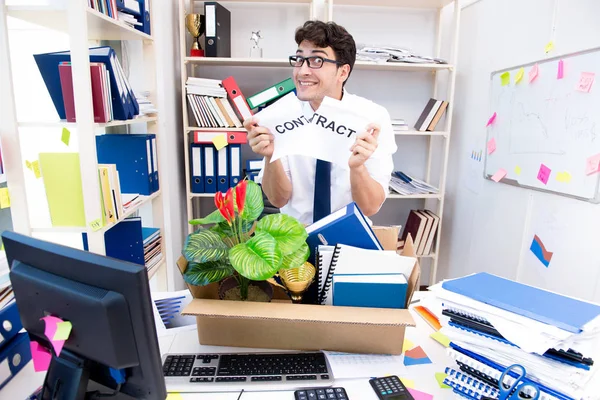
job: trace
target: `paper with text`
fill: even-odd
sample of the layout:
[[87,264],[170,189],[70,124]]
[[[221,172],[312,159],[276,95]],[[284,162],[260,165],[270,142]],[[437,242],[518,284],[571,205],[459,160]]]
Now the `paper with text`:
[[402,362],[402,356],[373,354],[363,354],[349,353],[325,351],[329,364],[336,379],[363,378],[367,378],[383,376],[391,374],[400,375],[406,370]]

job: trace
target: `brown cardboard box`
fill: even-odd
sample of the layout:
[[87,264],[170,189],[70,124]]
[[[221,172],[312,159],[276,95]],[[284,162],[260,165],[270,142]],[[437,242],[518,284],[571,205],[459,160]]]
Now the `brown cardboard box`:
[[[212,284],[202,287],[189,287],[195,299],[184,309],[183,314],[197,316],[199,342],[204,345],[216,345],[258,348],[304,350],[331,350],[361,353],[401,354],[406,326],[416,326],[408,309],[385,309],[294,304],[277,302],[259,303],[218,300],[217,292],[218,284]],[[417,261],[408,283],[407,306],[418,286],[420,275],[420,267]],[[391,245],[390,239],[384,244],[385,238],[394,234],[388,227],[373,229],[386,250],[396,250],[396,241]],[[415,256],[412,240],[408,239],[402,255]],[[181,271],[185,271],[186,263],[185,258],[180,258],[177,263]],[[399,235],[396,227],[395,238]]]

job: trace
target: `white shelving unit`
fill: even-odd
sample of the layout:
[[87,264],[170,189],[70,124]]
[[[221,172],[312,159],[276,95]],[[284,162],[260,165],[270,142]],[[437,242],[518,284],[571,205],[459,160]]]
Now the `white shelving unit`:
[[[0,131],[9,191],[11,198],[11,211],[15,231],[28,235],[39,233],[87,233],[89,250],[99,254],[105,255],[104,233],[116,223],[109,223],[95,231],[90,226],[91,222],[102,218],[102,212],[96,148],[96,135],[106,133],[106,127],[124,134],[130,124],[145,124],[146,132],[156,134],[159,164],[163,164],[164,158],[161,154],[162,131],[160,133],[157,115],[143,116],[125,121],[113,121],[101,124],[94,123],[88,49],[101,40],[128,40],[143,41],[144,83],[151,94],[150,99],[155,105],[158,98],[156,76],[156,58],[152,36],[143,33],[88,7],[86,0],[45,0],[45,5],[27,4],[25,0],[12,5],[0,0],[0,79],[2,89],[0,93],[1,105]],[[68,34],[72,66],[75,107],[77,111],[77,122],[51,121],[18,122],[15,107],[8,36],[7,21],[8,16]],[[25,162],[22,158],[20,128],[61,128],[72,129],[72,135],[76,134],[80,159],[86,227],[38,227],[30,220],[25,181]],[[117,223],[126,218],[137,214],[141,207],[152,204],[152,224],[160,229],[163,235],[162,248],[163,258],[150,274],[157,277],[158,288],[166,291],[167,283],[166,252],[169,241],[165,237],[165,216],[161,191],[157,191],[144,199],[141,203],[127,210]]]
[[[439,194],[413,195],[407,196],[395,194],[388,195],[388,202],[402,200],[422,200],[424,208],[432,209],[440,217],[435,248],[432,253],[420,257],[430,262],[429,284],[436,283],[443,219],[449,145],[451,133],[455,83],[460,9],[457,0],[251,0],[229,0],[225,5],[235,3],[271,3],[302,4],[308,5],[310,18],[318,18],[322,20],[335,21],[334,6],[366,6],[370,12],[375,7],[385,7],[385,12],[422,11],[427,9],[436,13],[434,57],[441,57],[443,42],[450,44],[450,58],[446,57],[448,64],[379,63],[363,61],[357,61],[354,70],[404,72],[429,72],[433,83],[431,97],[447,100],[449,105],[439,131],[423,132],[412,130],[395,132],[398,144],[407,136],[421,136],[427,138],[427,150],[425,180],[440,188]],[[196,130],[222,131],[246,131],[242,129],[221,129],[197,127],[191,126],[187,110],[187,99],[185,93],[185,83],[188,76],[202,76],[202,67],[235,68],[242,72],[245,67],[261,68],[267,76],[272,69],[290,67],[286,58],[264,58],[258,59],[234,57],[230,58],[188,57],[190,37],[185,28],[184,19],[186,11],[193,10],[202,13],[202,1],[180,0],[180,34],[183,123],[188,219],[198,218],[201,214],[194,214],[193,202],[199,199],[212,198],[214,194],[203,194],[191,193],[190,188],[189,153],[190,133]],[[445,7],[454,5],[450,29],[443,30],[443,12]],[[439,171],[434,171],[434,160],[440,166]],[[438,182],[430,182],[435,174],[439,177]],[[194,228],[188,224],[188,229],[191,233]],[[243,81],[238,79],[238,85],[243,86]],[[372,97],[370,99],[377,102],[378,98]],[[382,45],[390,41],[385,38]],[[433,159],[437,153],[440,159]],[[402,224],[406,221],[393,221]],[[231,41],[239,39],[233,36]],[[202,215],[209,213],[203,210]]]

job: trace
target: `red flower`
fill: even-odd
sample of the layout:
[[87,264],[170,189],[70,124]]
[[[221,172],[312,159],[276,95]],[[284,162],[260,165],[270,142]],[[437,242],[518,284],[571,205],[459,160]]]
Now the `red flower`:
[[229,188],[226,193],[225,195],[224,204],[224,208],[225,206],[227,212],[231,217],[231,219],[227,221],[233,221],[233,220],[235,216],[234,207],[233,192],[233,188]]
[[245,203],[246,194],[247,188],[247,179],[246,181],[245,179],[238,183],[239,184],[235,187],[236,193],[236,203],[238,210],[238,214],[241,215],[243,211]]
[[214,199],[215,201],[215,205],[220,212],[223,217],[230,223],[233,219],[233,215],[228,215],[228,210],[226,206],[226,200],[224,200],[223,193],[218,191],[215,195]]

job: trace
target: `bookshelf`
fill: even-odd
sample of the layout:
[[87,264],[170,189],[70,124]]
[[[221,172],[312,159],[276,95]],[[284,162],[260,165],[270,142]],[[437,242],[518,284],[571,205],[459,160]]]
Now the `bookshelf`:
[[[96,135],[115,133],[129,133],[132,128],[156,135],[158,164],[164,165],[164,157],[161,152],[162,136],[159,128],[160,114],[141,115],[133,119],[121,121],[115,120],[105,123],[95,123],[92,101],[91,82],[88,48],[100,45],[100,41],[138,41],[142,43],[144,69],[143,78],[144,88],[150,92],[150,99],[155,105],[159,96],[155,70],[157,62],[155,53],[153,37],[88,7],[86,0],[45,0],[42,6],[39,1],[23,1],[8,3],[4,0],[0,0],[0,78],[3,90],[0,96],[3,111],[0,118],[0,130],[5,161],[7,179],[11,200],[11,212],[15,231],[31,236],[69,234],[81,237],[82,232],[87,234],[89,251],[105,255],[104,233],[129,216],[143,216],[144,225],[160,228],[163,238],[161,246],[162,258],[149,272],[149,278],[156,278],[158,290],[167,290],[167,249],[169,241],[165,237],[165,226],[169,226],[163,200],[164,180],[159,177],[162,189],[144,197],[142,201],[126,209],[116,222],[107,222],[99,228],[93,229],[90,223],[102,218],[101,191],[98,176],[98,163],[96,149]],[[7,27],[8,16],[69,35],[69,48],[71,55],[74,100],[77,113],[77,122],[72,123],[62,120],[18,121],[17,116],[10,53],[8,45],[10,31]],[[43,129],[60,131],[64,128],[71,130],[71,145],[63,151],[79,153],[84,210],[86,227],[55,227],[30,217],[32,215],[28,180],[33,179],[25,167],[23,130]],[[41,34],[38,40],[45,40]]]
[[[436,131],[395,131],[396,141],[399,148],[405,143],[412,143],[416,140],[423,144],[422,165],[423,173],[419,177],[439,188],[439,194],[409,195],[390,194],[384,206],[399,210],[405,207],[430,209],[440,217],[436,242],[431,254],[420,256],[423,268],[429,267],[429,284],[436,283],[444,211],[449,145],[451,135],[460,13],[457,0],[296,0],[280,1],[258,0],[249,1],[233,0],[223,4],[232,12],[232,26],[235,19],[235,12],[244,12],[244,20],[252,20],[252,6],[264,13],[271,3],[280,3],[278,7],[308,7],[307,19],[317,18],[323,20],[337,22],[346,27],[359,44],[360,28],[364,21],[363,35],[370,21],[373,26],[376,15],[385,16],[395,15],[401,17],[405,14],[417,16],[420,25],[402,29],[403,33],[412,39],[421,32],[410,32],[410,28],[431,28],[427,33],[431,38],[431,46],[423,54],[446,59],[448,64],[379,63],[366,61],[357,61],[349,82],[358,86],[356,74],[360,73],[360,79],[376,79],[380,76],[400,75],[410,80],[414,73],[421,99],[428,98],[413,111],[415,122],[429,97],[448,100],[449,106]],[[190,37],[183,23],[186,10],[202,13],[203,1],[180,0],[180,35],[183,124],[188,220],[206,215],[215,208],[211,200],[214,194],[190,193],[189,145],[193,131],[246,131],[242,129],[201,128],[193,126],[193,117],[188,114],[185,83],[188,76],[223,79],[230,75],[234,76],[246,96],[256,93],[254,82],[244,82],[245,76],[250,81],[269,81],[273,83],[291,76],[288,60],[275,46],[286,47],[282,44],[273,44],[270,53],[259,59],[240,56],[234,45],[236,40],[243,41],[248,39],[232,28],[232,58],[188,57]],[[354,9],[359,16],[354,26],[337,19],[347,7]],[[270,29],[269,33],[274,36],[274,28],[256,23],[256,28],[251,24],[244,24],[244,36],[247,29]],[[380,217],[388,224],[405,224],[406,218],[399,219],[394,212],[395,217]],[[380,104],[381,93],[363,96]],[[390,43],[391,38],[385,37],[378,44],[397,44],[402,47],[402,42]],[[278,25],[280,36],[289,27]],[[432,17],[422,23],[424,13]],[[393,119],[395,110],[387,106]],[[272,57],[272,53],[278,53],[279,57]],[[353,90],[355,94],[364,95],[358,91]],[[194,228],[188,225],[188,232]],[[377,222],[377,215],[372,219]]]

